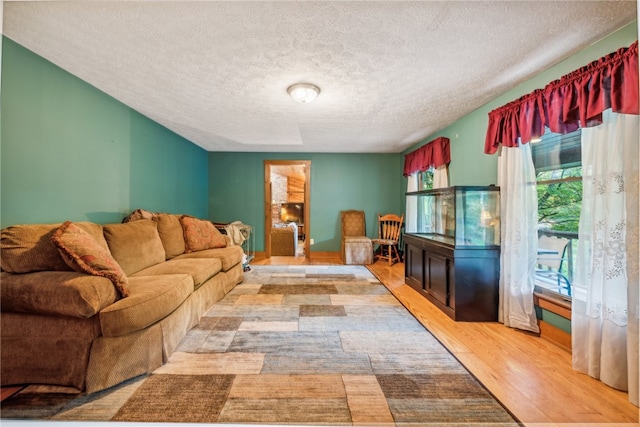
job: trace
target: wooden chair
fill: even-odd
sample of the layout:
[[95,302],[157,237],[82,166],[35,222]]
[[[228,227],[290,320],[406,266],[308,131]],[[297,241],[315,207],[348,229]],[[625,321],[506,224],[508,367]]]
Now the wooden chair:
[[378,215],[378,238],[372,240],[373,245],[379,245],[378,251],[373,258],[388,260],[390,267],[395,262],[401,262],[401,258],[398,251],[398,244],[404,218],[404,214],[400,216],[394,214]]

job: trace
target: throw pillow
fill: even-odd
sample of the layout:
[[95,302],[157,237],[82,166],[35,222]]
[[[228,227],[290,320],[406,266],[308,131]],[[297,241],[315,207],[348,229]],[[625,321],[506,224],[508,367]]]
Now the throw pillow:
[[182,215],[180,220],[183,230],[186,248],[185,253],[188,253],[202,250],[216,248],[222,248],[227,246],[227,241],[224,235],[209,221],[203,220],[187,215]]
[[112,282],[123,298],[129,295],[127,276],[119,265],[107,250],[102,247],[91,235],[78,226],[67,220],[55,231],[51,238],[52,242],[57,246],[62,257],[69,267],[76,271],[98,276],[106,277]]

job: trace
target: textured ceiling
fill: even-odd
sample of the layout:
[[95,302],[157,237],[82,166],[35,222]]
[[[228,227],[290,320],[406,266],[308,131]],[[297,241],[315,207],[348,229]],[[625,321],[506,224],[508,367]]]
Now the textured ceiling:
[[[3,33],[8,37],[207,150],[216,151],[331,152],[400,152],[519,84],[636,19],[636,1],[357,1],[254,1],[176,1],[34,2],[4,1]],[[319,97],[312,104],[297,104],[289,98],[286,88],[295,82],[310,82],[322,88]]]

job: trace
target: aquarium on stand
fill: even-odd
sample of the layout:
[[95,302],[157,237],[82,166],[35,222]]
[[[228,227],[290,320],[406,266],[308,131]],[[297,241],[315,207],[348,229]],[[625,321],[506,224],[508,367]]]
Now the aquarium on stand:
[[405,281],[455,320],[478,321],[496,321],[497,317],[500,244],[500,192],[497,186],[457,186],[445,188],[406,193],[408,209],[404,235],[405,255]]

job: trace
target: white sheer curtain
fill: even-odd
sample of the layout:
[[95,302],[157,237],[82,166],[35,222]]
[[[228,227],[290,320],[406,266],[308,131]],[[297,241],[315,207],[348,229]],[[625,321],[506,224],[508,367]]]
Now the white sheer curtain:
[[537,257],[537,199],[535,170],[532,159],[530,143],[516,147],[503,147],[498,163],[498,181],[500,186],[501,212],[501,239],[499,320],[507,326],[539,333],[533,299],[535,261]]
[[446,163],[433,170],[433,189],[441,188],[445,188],[449,186],[448,179],[448,168]]
[[[405,224],[405,232],[416,232],[417,230],[418,206],[417,208],[418,198],[416,197],[406,197]],[[419,185],[419,176],[420,172],[415,172],[407,177],[407,192],[411,192],[418,191]]]
[[639,123],[638,116],[616,114],[608,110],[603,113],[603,122],[600,126],[582,129],[583,197],[579,229],[577,268],[572,305],[572,333],[573,367],[617,389],[629,391],[629,400],[638,406],[638,281],[638,247],[639,243],[638,224],[638,167]]

